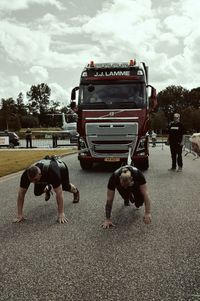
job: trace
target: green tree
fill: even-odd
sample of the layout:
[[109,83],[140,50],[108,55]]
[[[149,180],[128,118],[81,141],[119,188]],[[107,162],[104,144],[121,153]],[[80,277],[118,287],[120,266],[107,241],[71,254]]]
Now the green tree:
[[29,102],[29,112],[33,114],[34,115],[39,115],[37,114],[43,115],[46,113],[47,113],[50,102],[49,98],[51,93],[51,90],[46,83],[42,83],[37,85],[32,85],[30,89],[27,93],[27,97]]
[[188,100],[190,104],[190,106],[191,106],[196,109],[199,109],[200,107],[200,87],[193,89],[189,92],[188,96]]
[[12,113],[9,118],[9,130],[17,131],[20,130],[21,126],[20,118],[19,118],[18,114],[16,114]]
[[167,128],[168,122],[167,124],[167,119],[165,115],[164,111],[159,111],[153,114],[151,114],[150,122],[150,126],[151,130],[153,130],[157,132],[158,132]]
[[67,114],[69,110],[69,107],[65,106],[61,108],[61,113]]
[[189,107],[188,107],[181,112],[181,121],[183,122],[184,126],[187,130],[189,133],[200,132],[200,109],[195,109],[195,108],[191,106]]
[[49,110],[48,111],[48,117],[47,115],[45,121],[47,126],[50,127],[60,127],[61,122],[61,118],[59,114],[60,112],[60,103],[59,101],[55,101],[51,100],[51,105]]
[[181,121],[183,124],[186,130],[192,132],[193,125],[192,120],[192,114],[194,110],[191,106],[188,106],[188,107],[183,110],[182,109],[181,116]]
[[200,109],[196,110],[194,110],[191,115],[192,121],[192,125],[194,132],[198,132],[199,134],[200,130]]
[[17,113],[16,108],[15,102],[13,98],[11,97],[7,99],[2,98],[1,101],[1,109],[0,113],[2,118],[3,118],[4,122],[4,129],[9,129],[9,124],[13,116],[13,114],[15,115]]
[[170,120],[171,120],[174,113],[176,112],[180,112],[188,106],[187,100],[188,98],[189,91],[181,86],[177,86],[173,85],[169,86],[157,94],[159,95],[157,96],[159,108],[165,112],[165,116]]
[[27,115],[27,107],[24,103],[24,97],[22,92],[21,91],[18,95],[18,96],[16,100],[16,109],[17,113],[23,116],[23,115]]
[[25,115],[27,116],[21,116],[21,124],[22,128],[28,128],[39,127],[39,121],[37,117],[35,116],[29,115]]
[[59,101],[55,101],[51,100],[51,106],[49,110],[49,113],[54,114],[58,113],[59,111],[60,106],[60,102]]

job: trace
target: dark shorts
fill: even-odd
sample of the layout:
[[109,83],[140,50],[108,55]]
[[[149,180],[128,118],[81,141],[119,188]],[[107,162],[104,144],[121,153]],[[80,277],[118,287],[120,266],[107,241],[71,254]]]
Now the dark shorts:
[[63,162],[62,161],[63,165],[61,166],[60,167],[61,176],[62,182],[62,189],[65,191],[69,191],[71,190],[71,186],[69,180],[69,173],[67,165]]
[[144,201],[144,198],[140,190],[140,187],[138,185],[134,185],[134,186],[127,189],[121,188],[123,187],[118,187],[117,189],[119,193],[125,201],[126,200],[130,200],[130,196],[133,195],[135,202],[135,203],[138,207],[143,205]]
[[39,196],[43,194],[44,192],[45,187],[49,184],[47,183],[35,183],[34,186],[34,194],[35,196]]

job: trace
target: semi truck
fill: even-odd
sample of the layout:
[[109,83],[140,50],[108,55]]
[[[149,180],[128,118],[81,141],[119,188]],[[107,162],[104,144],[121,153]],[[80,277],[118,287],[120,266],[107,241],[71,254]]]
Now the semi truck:
[[156,106],[156,89],[148,83],[148,66],[143,62],[137,64],[135,59],[129,61],[120,63],[96,63],[92,61],[88,64],[84,68],[81,74],[79,86],[74,87],[71,92],[71,101],[77,103],[78,116],[77,125],[77,132],[79,133],[78,142],[78,158],[82,169],[91,169],[94,162],[117,162],[121,164],[128,163],[133,165],[143,170],[148,169],[149,165],[149,151],[148,146],[149,116],[150,112],[154,110]]

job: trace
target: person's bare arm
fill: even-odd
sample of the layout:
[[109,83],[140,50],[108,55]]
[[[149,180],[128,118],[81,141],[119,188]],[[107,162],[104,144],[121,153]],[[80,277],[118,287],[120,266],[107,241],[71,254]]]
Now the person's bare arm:
[[65,216],[64,209],[64,205],[63,192],[61,184],[59,187],[55,188],[54,189],[54,190],[56,194],[56,198],[58,209],[58,217],[57,221],[60,223],[64,223],[68,222],[67,218]]
[[23,211],[24,202],[25,198],[25,195],[27,191],[27,189],[23,188],[20,187],[18,191],[17,204],[17,218],[14,219],[13,222],[20,222],[24,220]]
[[151,210],[150,201],[147,188],[147,184],[145,184],[140,186],[140,190],[143,196],[144,200],[145,212],[143,220],[145,224],[150,224],[152,219],[151,216]]
[[106,218],[102,225],[101,225],[103,229],[109,228],[115,225],[112,223],[111,216],[112,206],[114,198],[115,192],[115,191],[108,189],[107,190],[107,200],[105,208],[106,214]]

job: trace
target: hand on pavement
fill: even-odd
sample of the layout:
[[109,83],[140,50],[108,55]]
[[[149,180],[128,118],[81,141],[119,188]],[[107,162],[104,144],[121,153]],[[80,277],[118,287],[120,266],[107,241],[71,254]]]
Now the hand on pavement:
[[109,229],[111,227],[115,227],[115,226],[112,222],[111,220],[105,220],[101,226],[103,229]]
[[150,213],[146,214],[145,214],[143,218],[143,220],[145,224],[150,224],[152,220],[151,215]]
[[60,214],[57,219],[57,221],[59,224],[63,224],[68,222],[68,220],[65,216],[65,214]]

